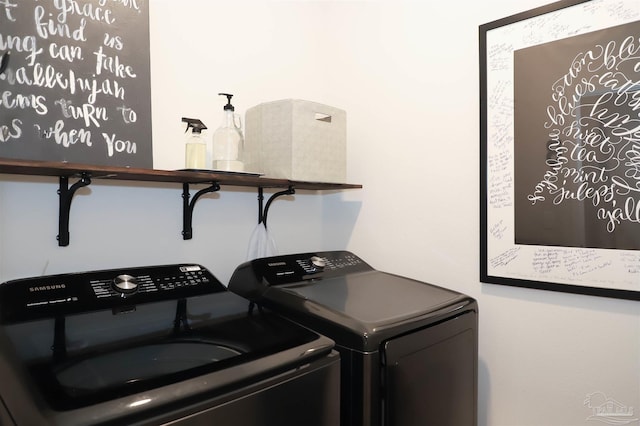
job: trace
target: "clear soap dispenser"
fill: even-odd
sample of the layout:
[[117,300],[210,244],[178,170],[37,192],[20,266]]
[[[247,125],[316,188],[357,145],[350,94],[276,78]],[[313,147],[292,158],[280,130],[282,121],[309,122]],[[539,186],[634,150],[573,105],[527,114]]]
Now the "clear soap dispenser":
[[235,107],[231,104],[232,94],[222,93],[218,95],[227,97],[227,103],[223,109],[224,112],[222,124],[215,132],[213,136],[213,169],[225,171],[235,171],[240,172],[244,171],[244,165],[242,159],[244,145],[244,141],[241,129],[241,120],[239,115],[234,113]]
[[187,128],[185,132],[191,131],[190,135],[187,138],[185,149],[185,167],[188,169],[202,170],[207,168],[207,145],[202,134],[202,130],[208,129],[201,120],[183,117],[182,122],[187,122]]

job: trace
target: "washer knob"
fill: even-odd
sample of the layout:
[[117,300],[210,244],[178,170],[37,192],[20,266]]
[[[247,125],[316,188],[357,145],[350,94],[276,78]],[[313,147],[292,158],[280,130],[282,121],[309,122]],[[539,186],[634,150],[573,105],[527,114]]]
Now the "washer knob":
[[324,269],[326,265],[326,261],[324,258],[317,256],[312,256],[310,259],[311,265],[318,269]]
[[138,285],[137,279],[133,276],[124,274],[125,275],[120,275],[113,279],[113,288],[124,296],[136,292]]

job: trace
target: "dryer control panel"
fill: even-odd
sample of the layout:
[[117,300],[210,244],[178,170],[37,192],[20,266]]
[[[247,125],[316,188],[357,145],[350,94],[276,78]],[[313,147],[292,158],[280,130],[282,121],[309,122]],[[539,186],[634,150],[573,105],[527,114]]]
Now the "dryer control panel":
[[[342,252],[328,252],[313,254],[307,256],[293,255],[296,265],[299,266],[304,273],[300,278],[309,280],[309,276],[321,273],[333,276],[346,274],[371,269],[365,262],[355,255],[349,252],[340,251]],[[270,284],[281,284],[282,271],[277,271],[275,277],[271,277]],[[285,268],[284,274],[297,275],[294,267],[292,268]],[[263,271],[270,275],[269,273],[272,268],[270,264],[266,263],[263,267]],[[281,269],[277,265],[274,269]],[[289,262],[284,261],[289,266]],[[283,258],[290,257],[285,255]]]
[[226,288],[203,266],[196,264],[167,265],[96,271],[45,276],[13,280],[0,285],[0,322],[5,323],[18,322],[94,311],[104,309],[112,309],[165,300],[176,300],[208,293],[225,292]]
[[325,252],[318,252],[286,255],[256,259],[245,263],[237,267],[229,283],[229,289],[235,293],[252,300],[258,300],[268,286],[276,286],[340,276],[372,270],[374,269],[357,256],[349,251],[327,251]]

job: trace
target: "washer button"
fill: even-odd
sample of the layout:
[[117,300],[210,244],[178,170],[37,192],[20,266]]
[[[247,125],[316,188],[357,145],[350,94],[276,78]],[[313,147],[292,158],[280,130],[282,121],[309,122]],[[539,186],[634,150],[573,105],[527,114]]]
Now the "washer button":
[[118,276],[114,278],[112,287],[118,292],[125,296],[136,292],[138,288],[138,284],[137,279],[133,276],[124,274]]

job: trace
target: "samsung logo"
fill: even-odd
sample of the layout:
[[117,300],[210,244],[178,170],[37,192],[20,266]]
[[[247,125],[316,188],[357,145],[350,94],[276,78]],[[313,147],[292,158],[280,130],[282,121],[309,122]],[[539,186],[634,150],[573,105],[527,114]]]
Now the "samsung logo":
[[63,284],[55,284],[53,285],[47,285],[39,286],[29,287],[29,291],[32,292],[50,291],[51,290],[65,289],[67,285]]
[[285,266],[288,264],[285,262],[276,262],[272,263],[268,263],[269,268],[270,267],[279,266]]

